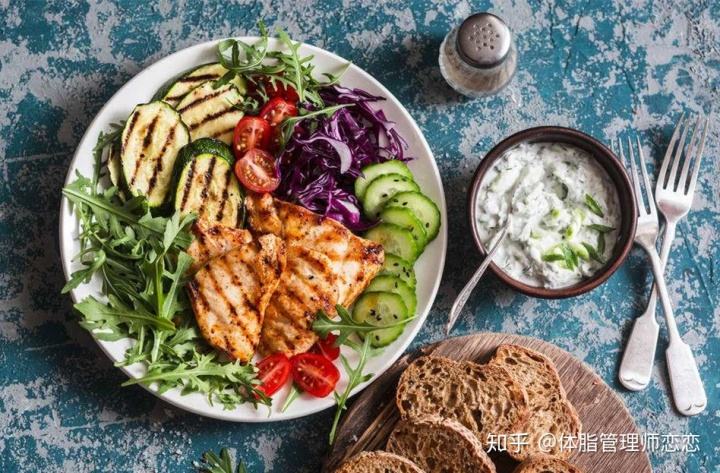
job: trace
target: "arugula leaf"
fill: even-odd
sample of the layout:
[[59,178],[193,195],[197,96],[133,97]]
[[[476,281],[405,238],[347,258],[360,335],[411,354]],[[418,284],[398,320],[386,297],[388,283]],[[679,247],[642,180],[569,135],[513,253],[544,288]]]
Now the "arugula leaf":
[[589,210],[600,217],[604,217],[604,213],[602,209],[595,199],[591,195],[586,193],[585,196],[585,203]]
[[[82,283],[88,283],[93,275],[106,263],[106,254],[101,248],[97,251],[95,251],[92,259],[86,266],[86,267],[73,272],[70,279],[61,290],[61,294],[64,294],[79,286]],[[84,252],[79,255],[85,254]]]
[[297,123],[309,118],[315,118],[321,116],[331,117],[337,110],[351,106],[355,104],[338,104],[332,106],[326,107],[322,109],[310,111],[306,111],[306,113],[293,117],[286,118],[280,126],[283,148],[288,141],[289,141]]
[[131,310],[123,306],[117,301],[113,304],[111,298],[111,304],[106,304],[99,301],[93,297],[89,296],[78,303],[73,307],[84,316],[83,326],[89,330],[97,328],[103,329],[108,325],[118,325],[122,323],[128,324],[132,326],[143,325],[158,328],[163,330],[174,331],[176,327],[171,320],[161,319],[141,310]]
[[337,429],[343,411],[347,409],[346,403],[353,390],[361,384],[372,378],[373,374],[362,374],[369,357],[370,349],[370,337],[366,337],[359,351],[359,359],[355,368],[352,368],[344,355],[341,355],[341,361],[344,368],[349,376],[348,385],[342,394],[334,393],[334,397],[337,404],[337,408],[334,417],[333,422],[329,436],[329,443],[332,444],[334,442]]
[[614,230],[616,228],[600,224],[589,224],[591,225],[587,225],[587,227],[593,230],[597,231],[601,233],[608,233]]
[[410,317],[400,322],[379,327],[365,322],[356,322],[344,307],[337,305],[336,310],[340,319],[337,321],[330,319],[326,313],[322,310],[318,311],[317,315],[312,327],[315,332],[319,334],[321,338],[326,338],[330,332],[338,332],[338,337],[336,341],[336,345],[348,344],[348,338],[354,334],[365,334],[376,330],[395,327],[405,325],[417,316]]
[[219,457],[214,451],[207,451],[202,456],[202,462],[194,462],[194,467],[197,468],[200,473],[248,473],[245,464],[241,461],[239,461],[237,467],[233,469],[233,463],[227,448],[222,448]]
[[294,383],[292,383],[291,389],[283,404],[281,408],[281,412],[284,413],[293,402],[299,397],[302,392],[298,386]]

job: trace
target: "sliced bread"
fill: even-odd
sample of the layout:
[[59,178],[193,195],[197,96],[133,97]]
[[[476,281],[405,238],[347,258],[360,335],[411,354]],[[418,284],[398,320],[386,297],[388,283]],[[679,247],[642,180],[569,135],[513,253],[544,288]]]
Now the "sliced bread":
[[407,458],[429,473],[496,473],[495,466],[483,449],[482,445],[471,431],[456,421],[435,416],[417,418],[399,422],[389,437],[386,449],[391,452]]
[[411,461],[401,456],[392,453],[381,451],[373,452],[362,452],[352,457],[341,465],[335,473],[426,473]]
[[[530,409],[530,416],[522,433],[526,433],[527,445],[508,446],[508,453],[516,459],[521,461],[535,455],[547,455],[566,459],[572,452],[563,446],[562,437],[577,438],[581,431],[581,422],[572,404],[568,401],[557,371],[552,361],[544,355],[528,348],[516,345],[500,345],[489,364],[506,368],[527,392]],[[542,439],[551,433],[555,441]]]
[[443,357],[430,356],[420,358],[411,363],[400,378],[396,395],[396,402],[401,416],[405,419],[413,419],[430,415],[455,420],[473,432],[482,445],[487,448],[493,443],[489,435],[507,435],[523,431],[526,421],[529,416],[527,395],[521,384],[512,377],[508,370],[498,365],[481,365],[471,362],[459,362]]
[[538,456],[536,457],[531,457],[520,464],[512,473],[585,473],[580,468],[561,459],[544,456]]

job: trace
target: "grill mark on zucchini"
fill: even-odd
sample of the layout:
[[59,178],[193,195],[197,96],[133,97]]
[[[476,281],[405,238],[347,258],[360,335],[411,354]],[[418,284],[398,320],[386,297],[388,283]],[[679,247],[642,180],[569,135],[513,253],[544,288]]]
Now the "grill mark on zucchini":
[[201,75],[195,75],[197,76],[189,75],[181,78],[176,81],[180,83],[195,82],[203,82],[209,80],[217,79],[219,76],[216,74],[205,74]]
[[130,123],[126,126],[128,126],[128,130],[126,134],[125,139],[122,144],[122,148],[125,149],[128,141],[132,135],[132,133],[137,122],[139,114],[133,112],[132,117]]
[[[209,115],[204,116],[202,121],[190,125],[190,130],[194,130],[205,124],[214,120],[226,114],[227,113],[233,111],[230,109],[225,109],[216,112]],[[223,134],[227,132],[228,131],[224,131]],[[217,137],[214,134],[213,137]],[[234,125],[233,127],[232,129],[234,129]]]
[[[149,125],[147,126],[145,134],[143,138],[142,146],[143,150],[140,155],[140,159],[136,160],[134,169],[133,174],[130,181],[130,186],[134,185],[137,178],[137,176],[142,160],[146,157],[145,149],[149,147],[152,143],[154,129],[159,118],[159,115],[156,114],[153,118]],[[146,195],[150,195],[151,187],[146,193]]]
[[235,126],[232,126],[227,129],[223,130],[222,130],[213,134],[211,137],[214,138],[218,138],[226,134],[234,131]]
[[176,127],[172,127],[168,133],[165,141],[157,159],[154,167],[153,174],[148,184],[148,190],[147,192],[149,196],[157,183],[158,174],[163,171],[163,158],[170,142],[174,140]]
[[191,165],[184,187],[180,210],[184,211],[186,206],[190,191],[192,186],[192,182],[194,177],[197,160],[193,159]]
[[226,204],[229,192],[229,188],[232,175],[232,171],[230,167],[226,172],[225,181],[225,185],[223,191],[220,207],[216,215],[216,221],[222,221],[222,217],[224,216],[224,211]]
[[205,180],[203,188],[201,192],[201,200],[204,204],[207,197],[209,184],[211,182],[216,161],[217,158],[213,158],[210,163],[208,169],[204,174]]
[[216,97],[226,92],[227,89],[221,88],[211,94],[203,96],[191,102],[182,108],[177,110],[180,113],[182,113],[201,104],[206,101]]

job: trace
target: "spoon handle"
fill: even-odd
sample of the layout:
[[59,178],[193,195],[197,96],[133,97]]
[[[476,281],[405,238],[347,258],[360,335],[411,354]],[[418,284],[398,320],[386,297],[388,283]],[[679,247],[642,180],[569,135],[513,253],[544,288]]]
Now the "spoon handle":
[[486,270],[492,261],[493,256],[506,236],[509,225],[505,226],[498,235],[494,244],[490,249],[482,263],[458,295],[451,308],[448,322],[446,328],[446,334],[449,335],[459,315],[475,287]]

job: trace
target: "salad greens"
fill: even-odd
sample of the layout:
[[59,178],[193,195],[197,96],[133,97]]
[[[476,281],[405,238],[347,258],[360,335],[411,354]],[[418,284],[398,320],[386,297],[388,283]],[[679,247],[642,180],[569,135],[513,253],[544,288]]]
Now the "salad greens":
[[107,341],[131,338],[134,342],[119,365],[124,366],[142,362],[148,368],[142,378],[129,380],[123,385],[156,383],[160,393],[179,386],[183,393],[198,392],[205,394],[211,402],[220,402],[228,409],[244,402],[270,404],[269,398],[255,388],[258,383],[253,366],[221,360],[219,355],[208,346],[199,332],[184,292],[181,288],[185,281],[185,274],[193,259],[184,251],[191,241],[188,229],[194,219],[192,215],[181,217],[177,212],[169,217],[154,216],[149,211],[143,197],[136,197],[122,202],[115,187],[100,191],[99,182],[103,175],[101,160],[103,147],[112,145],[119,133],[100,134],[95,151],[95,170],[92,179],[80,175],[63,190],[80,222],[80,253],[74,258],[83,266],[73,273],[62,292],[66,293],[95,276],[100,277],[107,300],[102,301],[90,296],[76,303],[75,308],[82,318],[80,324],[99,339]]
[[314,66],[312,62],[313,55],[300,57],[299,50],[301,43],[295,42],[283,31],[278,31],[277,38],[288,51],[268,49],[269,38],[267,29],[261,20],[258,24],[260,39],[253,45],[232,38],[221,41],[218,45],[217,52],[218,61],[229,71],[214,83],[214,87],[220,87],[240,75],[253,85],[264,100],[268,101],[267,86],[277,88],[279,84],[285,87],[291,87],[297,92],[300,103],[309,103],[315,108],[325,108],[320,89],[337,83],[344,69],[337,75],[328,73],[322,74],[329,80],[321,83],[313,76]]

